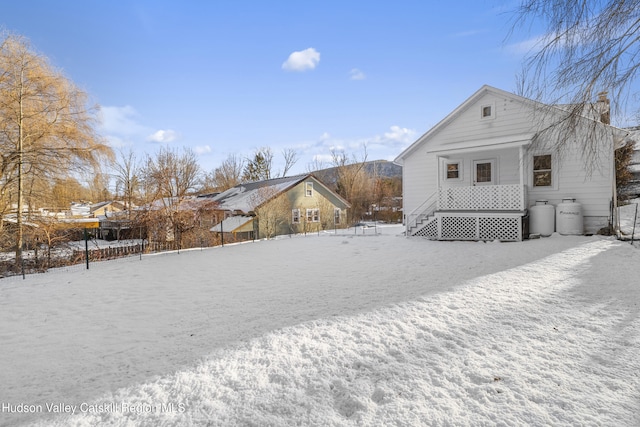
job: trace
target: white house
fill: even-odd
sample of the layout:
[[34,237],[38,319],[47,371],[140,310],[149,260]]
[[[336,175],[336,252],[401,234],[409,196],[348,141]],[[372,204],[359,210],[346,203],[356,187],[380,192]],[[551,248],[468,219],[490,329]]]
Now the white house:
[[[559,126],[550,126],[568,115],[566,109],[546,106],[516,95],[485,85],[400,154],[394,162],[403,166],[403,207],[407,235],[417,235],[439,240],[521,240],[526,234],[529,209],[541,199],[555,206],[571,197],[582,207],[584,232],[593,234],[608,224],[615,197],[614,151],[628,133],[599,121],[601,117],[608,117],[608,100],[603,96],[592,106],[601,113],[579,119],[577,136],[571,137],[560,152],[556,147]],[[584,156],[586,149],[585,138],[595,134],[598,141],[596,147],[597,168],[585,168]]]

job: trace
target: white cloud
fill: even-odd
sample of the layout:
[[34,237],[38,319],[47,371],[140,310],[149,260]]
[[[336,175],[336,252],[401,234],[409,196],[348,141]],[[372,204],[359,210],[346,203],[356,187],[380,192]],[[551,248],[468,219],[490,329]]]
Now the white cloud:
[[411,129],[405,128],[395,125],[390,127],[390,131],[384,133],[382,140],[387,142],[404,144],[411,143],[415,139],[416,131]]
[[350,79],[353,80],[364,80],[366,77],[366,75],[360,70],[356,68],[353,68],[350,72]]
[[546,36],[539,36],[537,37],[531,38],[520,42],[511,44],[506,46],[505,49],[508,53],[515,55],[519,55],[530,54],[537,52],[546,42]]
[[111,146],[115,148],[124,147],[143,140],[154,142],[164,143],[171,142],[179,138],[179,134],[173,130],[158,130],[154,132],[153,128],[143,125],[140,121],[140,115],[136,109],[128,104],[124,106],[103,106],[100,110],[100,130]]
[[133,136],[147,133],[150,129],[138,123],[139,113],[132,107],[128,105],[122,107],[114,106],[104,106],[100,108],[101,130],[108,135],[116,135],[122,137]]
[[158,130],[152,134],[147,137],[147,141],[162,143],[168,143],[174,141],[179,137],[178,133],[172,130]]
[[212,152],[212,148],[208,145],[203,145],[205,146],[197,146],[194,148],[194,152],[199,155],[207,154],[208,153]]
[[290,54],[287,60],[282,64],[282,68],[287,71],[302,71],[314,69],[318,64],[320,60],[320,53],[313,48],[308,48],[301,51],[296,51]]
[[453,34],[454,37],[459,37],[461,38],[470,37],[485,33],[488,32],[485,30],[467,30],[469,31],[465,31]]
[[113,148],[120,148],[125,147],[127,146],[127,142],[122,138],[114,135],[106,135],[105,137],[109,146]]
[[314,140],[299,145],[298,149],[303,156],[313,160],[306,166],[314,169],[318,169],[332,166],[333,160],[332,151],[346,154],[350,160],[354,159],[360,161],[366,152],[368,160],[393,160],[404,149],[416,140],[417,134],[415,130],[393,124],[387,131],[370,136],[342,138],[333,136],[328,132],[324,132]]
[[332,163],[333,159],[333,158],[331,154],[317,154],[313,156],[313,160],[315,164],[323,165],[327,165],[328,168]]

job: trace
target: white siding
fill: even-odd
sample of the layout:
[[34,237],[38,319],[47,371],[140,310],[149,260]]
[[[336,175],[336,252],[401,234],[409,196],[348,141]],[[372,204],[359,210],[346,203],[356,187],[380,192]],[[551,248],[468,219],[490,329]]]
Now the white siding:
[[[470,105],[436,134],[428,144],[431,149],[444,148],[448,145],[465,141],[482,140],[520,135],[532,131],[532,117],[529,109],[525,109],[523,105],[510,99],[503,98],[487,93],[476,102]],[[481,105],[490,104],[495,105],[495,118],[485,119],[480,118]]]
[[[437,191],[437,170],[438,170],[436,157],[432,154],[427,154],[425,148],[421,146],[412,156],[407,158],[403,166],[403,206],[404,214],[408,215],[421,205],[428,197]],[[412,184],[408,186],[404,185],[407,182]]]
[[[505,185],[516,184],[520,184],[519,159],[519,148],[508,148],[510,149],[494,150],[447,155],[447,158],[440,158],[440,181],[441,187],[469,186],[473,185],[474,173],[474,161],[479,160],[491,160],[495,161],[496,175],[496,180],[495,184]],[[446,164],[450,162],[460,162],[461,166],[461,178],[458,180],[446,179]]]
[[[520,182],[518,148],[502,149],[495,149],[482,153],[476,152],[457,155],[448,155],[450,159],[461,159],[463,163],[463,180],[456,182],[452,181],[446,182],[442,179],[444,171],[444,160],[441,159],[439,168],[437,152],[441,150],[447,150],[451,144],[458,144],[476,140],[485,140],[491,138],[507,138],[511,135],[518,136],[531,131],[531,120],[521,104],[506,98],[487,93],[479,100],[463,111],[443,127],[425,143],[419,146],[403,159],[403,196],[404,214],[407,215],[417,208],[432,194],[438,191],[438,185],[472,185],[473,159],[497,158],[498,184],[516,184]],[[491,104],[495,114],[494,118],[481,119],[480,114],[481,105]]]
[[525,164],[525,175],[527,180],[529,199],[529,206],[535,205],[536,200],[548,200],[550,204],[557,206],[565,198],[575,198],[578,203],[582,204],[585,221],[585,232],[590,233],[595,233],[601,228],[607,225],[612,201],[614,196],[613,192],[614,178],[612,139],[603,141],[599,162],[599,168],[590,172],[586,170],[585,163],[581,156],[579,144],[574,141],[562,155],[558,156],[557,152],[551,153],[556,159],[554,163],[555,172],[553,178],[557,183],[552,187],[533,187],[532,182],[532,165],[534,152],[527,153]]

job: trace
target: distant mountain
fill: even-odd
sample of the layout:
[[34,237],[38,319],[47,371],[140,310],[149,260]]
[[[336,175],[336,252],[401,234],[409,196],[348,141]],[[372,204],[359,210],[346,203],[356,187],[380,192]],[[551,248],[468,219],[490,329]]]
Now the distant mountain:
[[[402,178],[402,167],[393,163],[393,162],[385,160],[377,160],[373,161],[369,161],[365,163],[365,169],[370,175],[374,176],[389,178]],[[337,167],[333,167],[310,172],[327,185],[335,185],[337,181]]]

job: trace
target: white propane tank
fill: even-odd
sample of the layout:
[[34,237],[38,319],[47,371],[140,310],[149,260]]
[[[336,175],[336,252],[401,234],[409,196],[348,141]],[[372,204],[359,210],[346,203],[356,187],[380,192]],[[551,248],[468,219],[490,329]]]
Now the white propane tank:
[[547,200],[537,200],[535,205],[530,208],[530,221],[529,230],[530,234],[539,234],[545,237],[551,236],[553,234],[555,227],[555,207],[550,204],[549,205]]
[[564,198],[560,204],[559,203],[556,209],[556,226],[558,234],[567,235],[582,235],[584,232],[584,224],[582,206],[580,203],[575,202],[575,198]]

